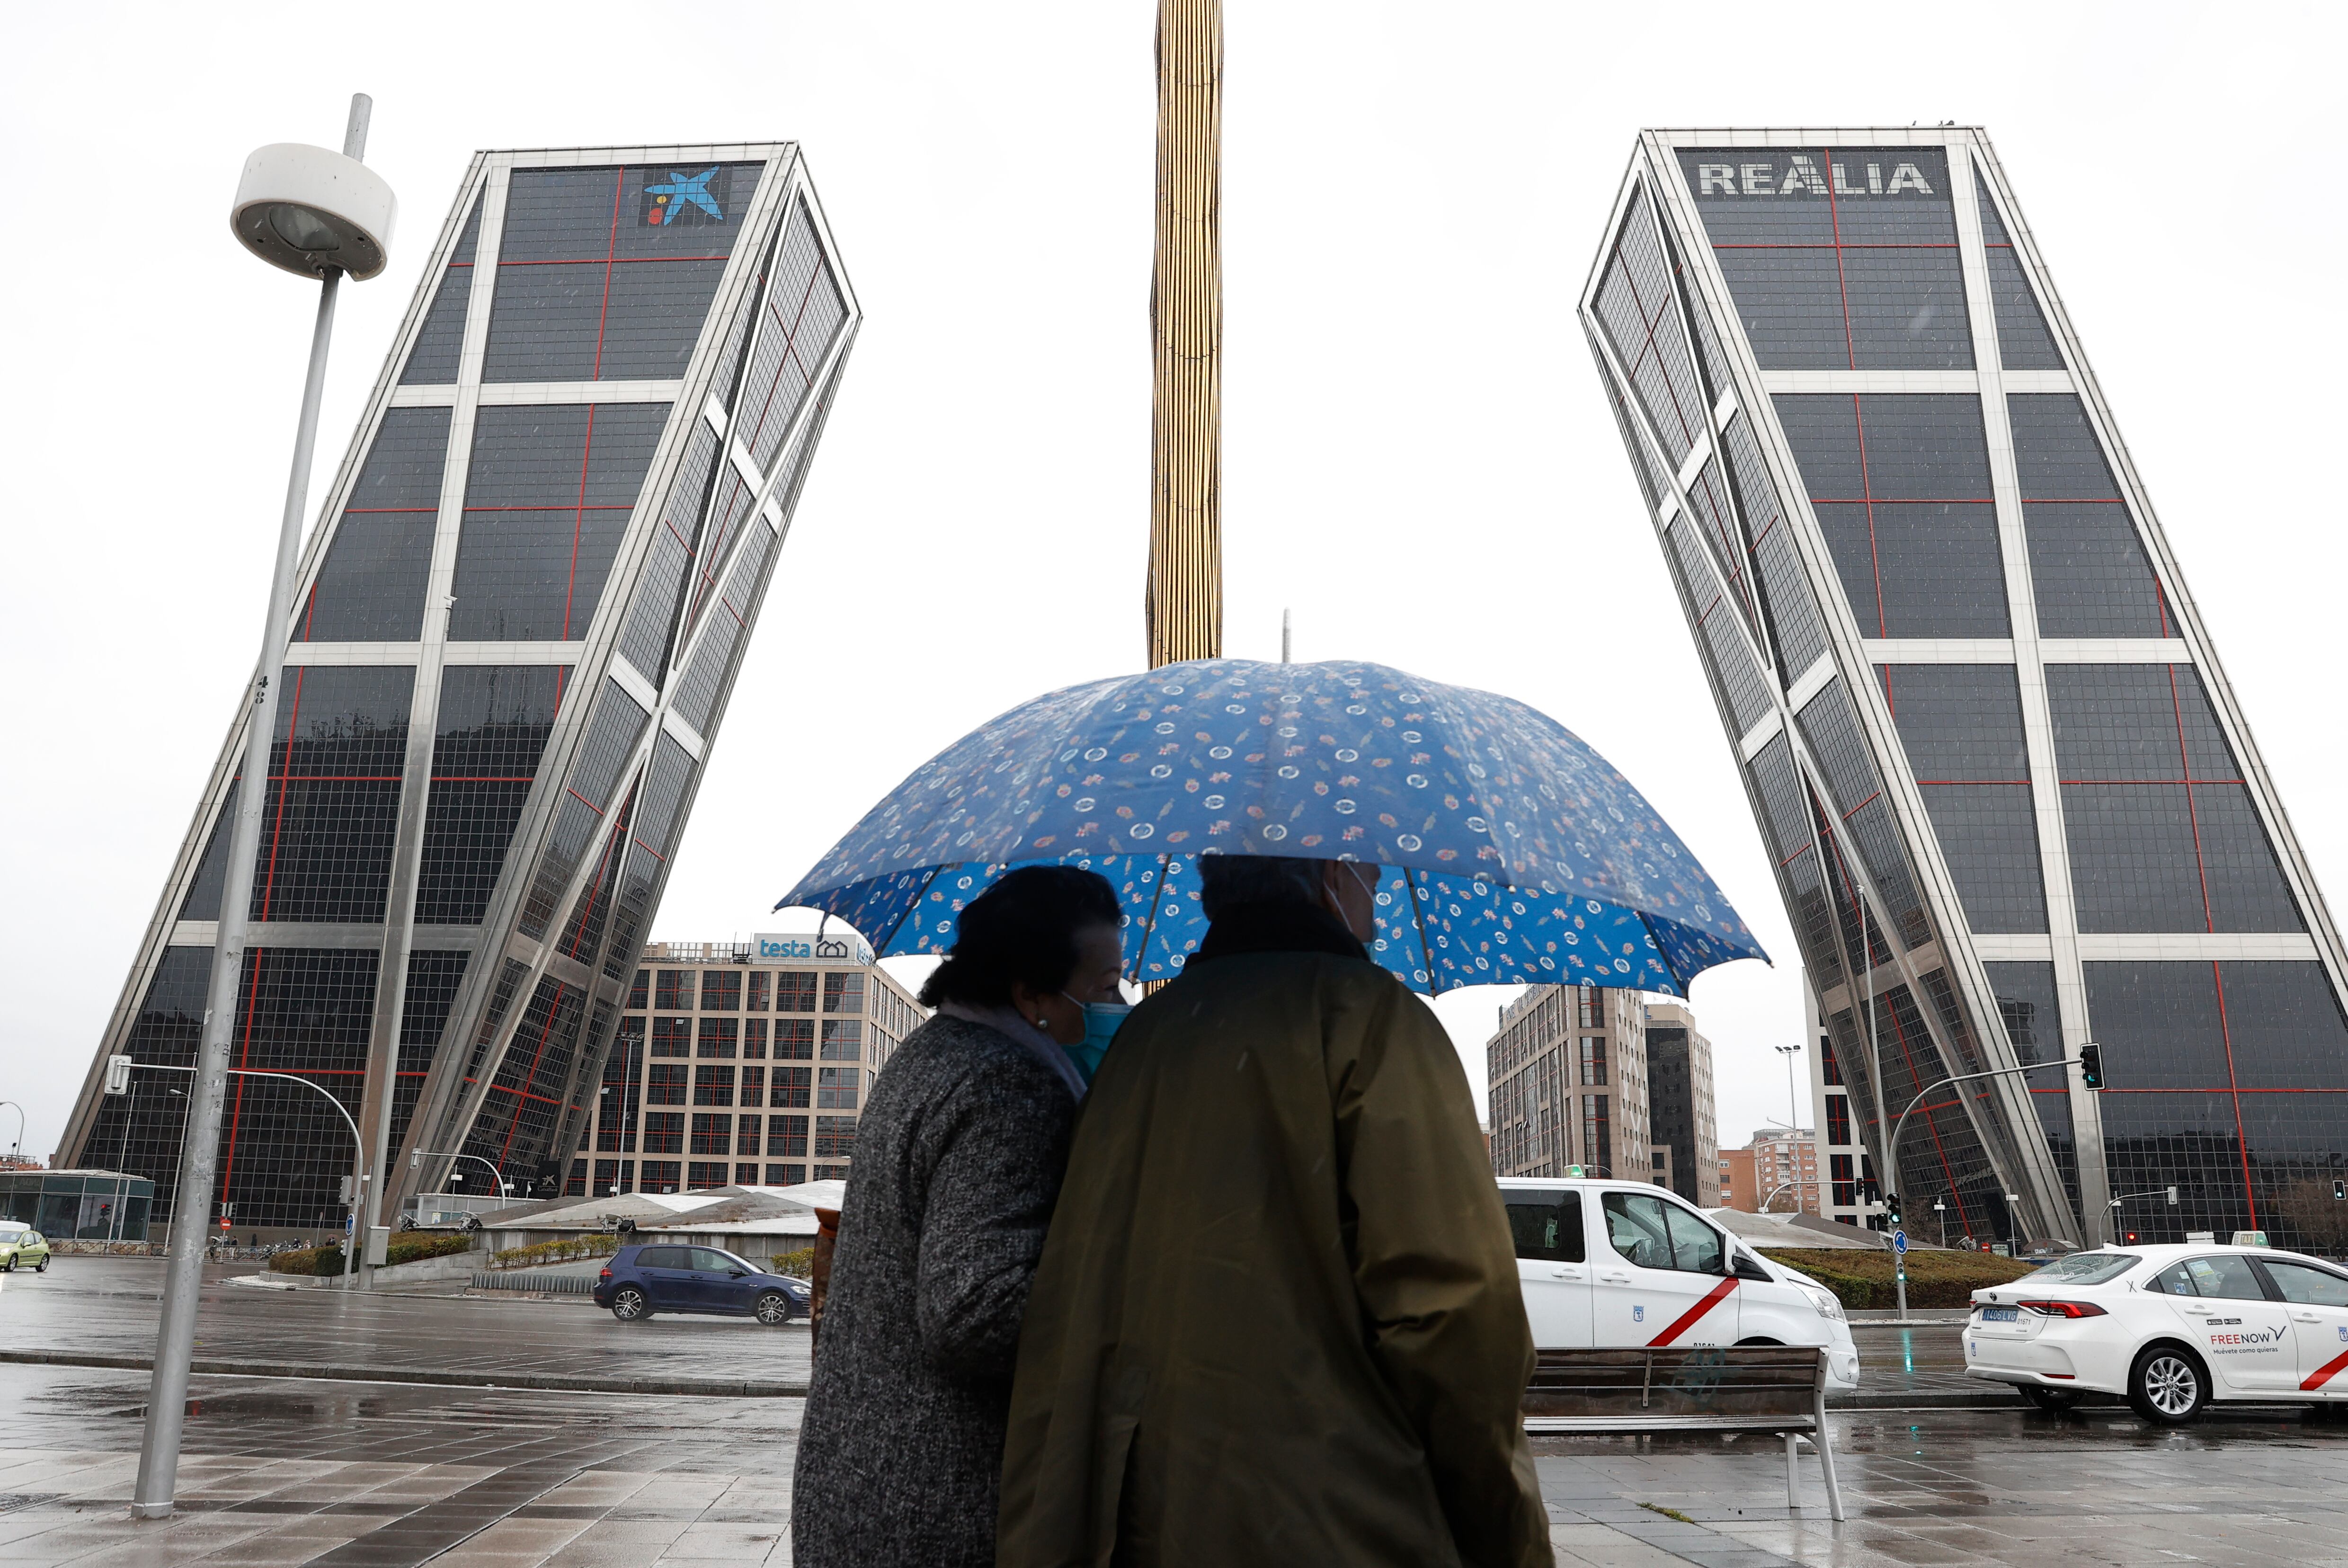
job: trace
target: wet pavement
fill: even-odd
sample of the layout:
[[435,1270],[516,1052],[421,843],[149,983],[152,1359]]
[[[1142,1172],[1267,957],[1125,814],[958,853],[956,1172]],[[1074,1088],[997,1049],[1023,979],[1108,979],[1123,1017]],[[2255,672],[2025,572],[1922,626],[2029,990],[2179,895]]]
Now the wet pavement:
[[[758,1398],[431,1387],[407,1381],[200,1376],[192,1381],[179,1510],[171,1520],[134,1524],[127,1516],[148,1380],[134,1370],[0,1363],[0,1564],[319,1563],[358,1568],[788,1563],[791,1468],[803,1400],[787,1394]],[[2231,1413],[2181,1432],[2154,1431],[2117,1405],[2050,1418],[2013,1403],[1972,1409],[1919,1408],[1982,1391],[1964,1378],[1955,1326],[1858,1325],[1869,1398],[1909,1400],[1908,1409],[1844,1409],[1830,1417],[1849,1520],[1829,1522],[1816,1457],[1800,1460],[1804,1511],[1787,1511],[1783,1449],[1766,1437],[1540,1438],[1534,1446],[1560,1564],[1640,1568],[1690,1563],[1730,1568],[1791,1563],[1859,1565],[2213,1563],[2256,1568],[2348,1568],[2348,1427],[2312,1427],[2287,1410]],[[393,1379],[450,1365],[487,1378],[567,1373],[805,1379],[807,1331],[691,1317],[629,1326],[572,1303],[270,1293],[213,1282],[207,1286],[199,1353],[375,1367]],[[160,1269],[138,1260],[88,1260],[8,1281],[0,1293],[0,1355],[78,1346],[150,1354]]]
[[[804,1391],[809,1367],[809,1338],[804,1321],[771,1329],[747,1319],[667,1316],[624,1326],[582,1297],[544,1301],[499,1296],[396,1295],[316,1288],[278,1291],[230,1284],[231,1275],[258,1272],[253,1264],[207,1267],[197,1329],[197,1364],[221,1371],[458,1381],[484,1385],[630,1390],[780,1394]],[[108,1364],[144,1363],[152,1356],[163,1276],[162,1260],[61,1256],[45,1274],[15,1274],[0,1284],[0,1359],[46,1355]]]
[[[674,1563],[788,1563],[791,1467],[802,1400],[485,1391],[277,1379],[197,1377],[187,1426],[180,1510],[171,1520],[135,1525],[126,1518],[146,1382],[131,1372],[0,1366],[0,1563],[321,1563],[359,1568],[514,1568],[548,1563],[580,1568]],[[1803,1513],[1787,1512],[1782,1449],[1767,1438],[1541,1438],[1533,1446],[1561,1565],[1644,1568],[1691,1563],[1730,1568],[1787,1563],[1864,1565],[2210,1563],[2263,1568],[2348,1566],[2348,1428],[2312,1428],[2280,1413],[2209,1420],[2185,1432],[2157,1432],[2118,1410],[2058,1418],[2015,1409],[1838,1414],[1830,1418],[1849,1520],[1829,1522],[1816,1459],[1802,1458]]]
[[[256,1273],[254,1264],[207,1268],[196,1349],[199,1367],[224,1374],[337,1376],[610,1392],[783,1395],[805,1391],[810,1345],[804,1323],[769,1330],[747,1320],[669,1316],[622,1326],[581,1296],[538,1301],[503,1295],[381,1295],[316,1288],[275,1292],[228,1284],[231,1275]],[[64,1257],[44,1275],[9,1275],[0,1286],[0,1360],[47,1357],[72,1364],[144,1365],[151,1354],[163,1272],[160,1259]],[[1832,1399],[1837,1408],[1900,1408],[1957,1402],[2003,1405],[2012,1396],[1965,1376],[1954,1319],[1906,1327],[1872,1320],[1853,1323],[1862,1366],[1861,1389]]]

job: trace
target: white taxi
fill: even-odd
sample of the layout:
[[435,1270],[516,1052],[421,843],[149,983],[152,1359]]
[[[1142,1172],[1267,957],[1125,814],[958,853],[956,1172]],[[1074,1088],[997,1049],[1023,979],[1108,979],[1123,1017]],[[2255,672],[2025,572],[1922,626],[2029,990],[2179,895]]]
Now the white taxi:
[[1968,1374],[2014,1385],[2032,1403],[2049,1410],[2067,1409],[2089,1391],[2123,1396],[2147,1421],[2169,1426],[2193,1420],[2212,1401],[2302,1402],[2331,1417],[2348,1408],[2348,1269],[2289,1252],[2207,1244],[2112,1247],[2068,1255],[2013,1283],[1975,1291],[1964,1336]]
[[1859,1358],[1843,1309],[1834,1295],[1795,1269],[1764,1258],[1671,1191],[1652,1184],[1587,1179],[1502,1178],[1498,1182],[1515,1241],[1520,1284],[1535,1345],[1541,1349],[1781,1345],[1827,1347],[1828,1387],[1847,1391],[1859,1384]]

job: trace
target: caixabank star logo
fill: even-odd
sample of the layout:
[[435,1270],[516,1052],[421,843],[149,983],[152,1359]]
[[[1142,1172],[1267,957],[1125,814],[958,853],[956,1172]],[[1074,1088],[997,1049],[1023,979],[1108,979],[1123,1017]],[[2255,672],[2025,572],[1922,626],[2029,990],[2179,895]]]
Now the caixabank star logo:
[[698,172],[670,170],[665,180],[647,179],[639,202],[639,222],[642,226],[668,227],[714,224],[726,222],[730,207],[730,168],[716,165]]

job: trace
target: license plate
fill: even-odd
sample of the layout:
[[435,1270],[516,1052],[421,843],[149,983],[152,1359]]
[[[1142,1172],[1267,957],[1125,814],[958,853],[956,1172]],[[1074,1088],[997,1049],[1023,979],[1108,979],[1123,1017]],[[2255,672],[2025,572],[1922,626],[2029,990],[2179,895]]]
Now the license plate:
[[2011,1306],[1987,1306],[1982,1309],[1982,1321],[2010,1323],[2018,1321],[2018,1308]]

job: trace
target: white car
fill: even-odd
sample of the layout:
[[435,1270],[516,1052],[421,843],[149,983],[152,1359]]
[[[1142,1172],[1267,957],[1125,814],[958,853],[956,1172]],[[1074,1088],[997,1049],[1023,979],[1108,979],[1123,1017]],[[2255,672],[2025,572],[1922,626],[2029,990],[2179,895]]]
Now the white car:
[[1858,1387],[1859,1358],[1842,1307],[1834,1295],[1795,1269],[1764,1258],[1671,1191],[1652,1184],[1601,1180],[1503,1178],[1498,1182],[1514,1236],[1521,1288],[1536,1347],[1562,1348],[1787,1345],[1827,1347],[1828,1387],[1843,1391]]
[[2065,1256],[2021,1280],[1972,1293],[1973,1309],[1963,1334],[1968,1374],[2014,1385],[2030,1401],[2049,1411],[2069,1408],[2089,1391],[2123,1396],[2144,1419],[2159,1425],[2189,1422],[2213,1400],[2305,1403],[2332,1417],[2348,1407],[2348,1269],[2303,1255],[2256,1247],[2204,1244],[2112,1247]]

